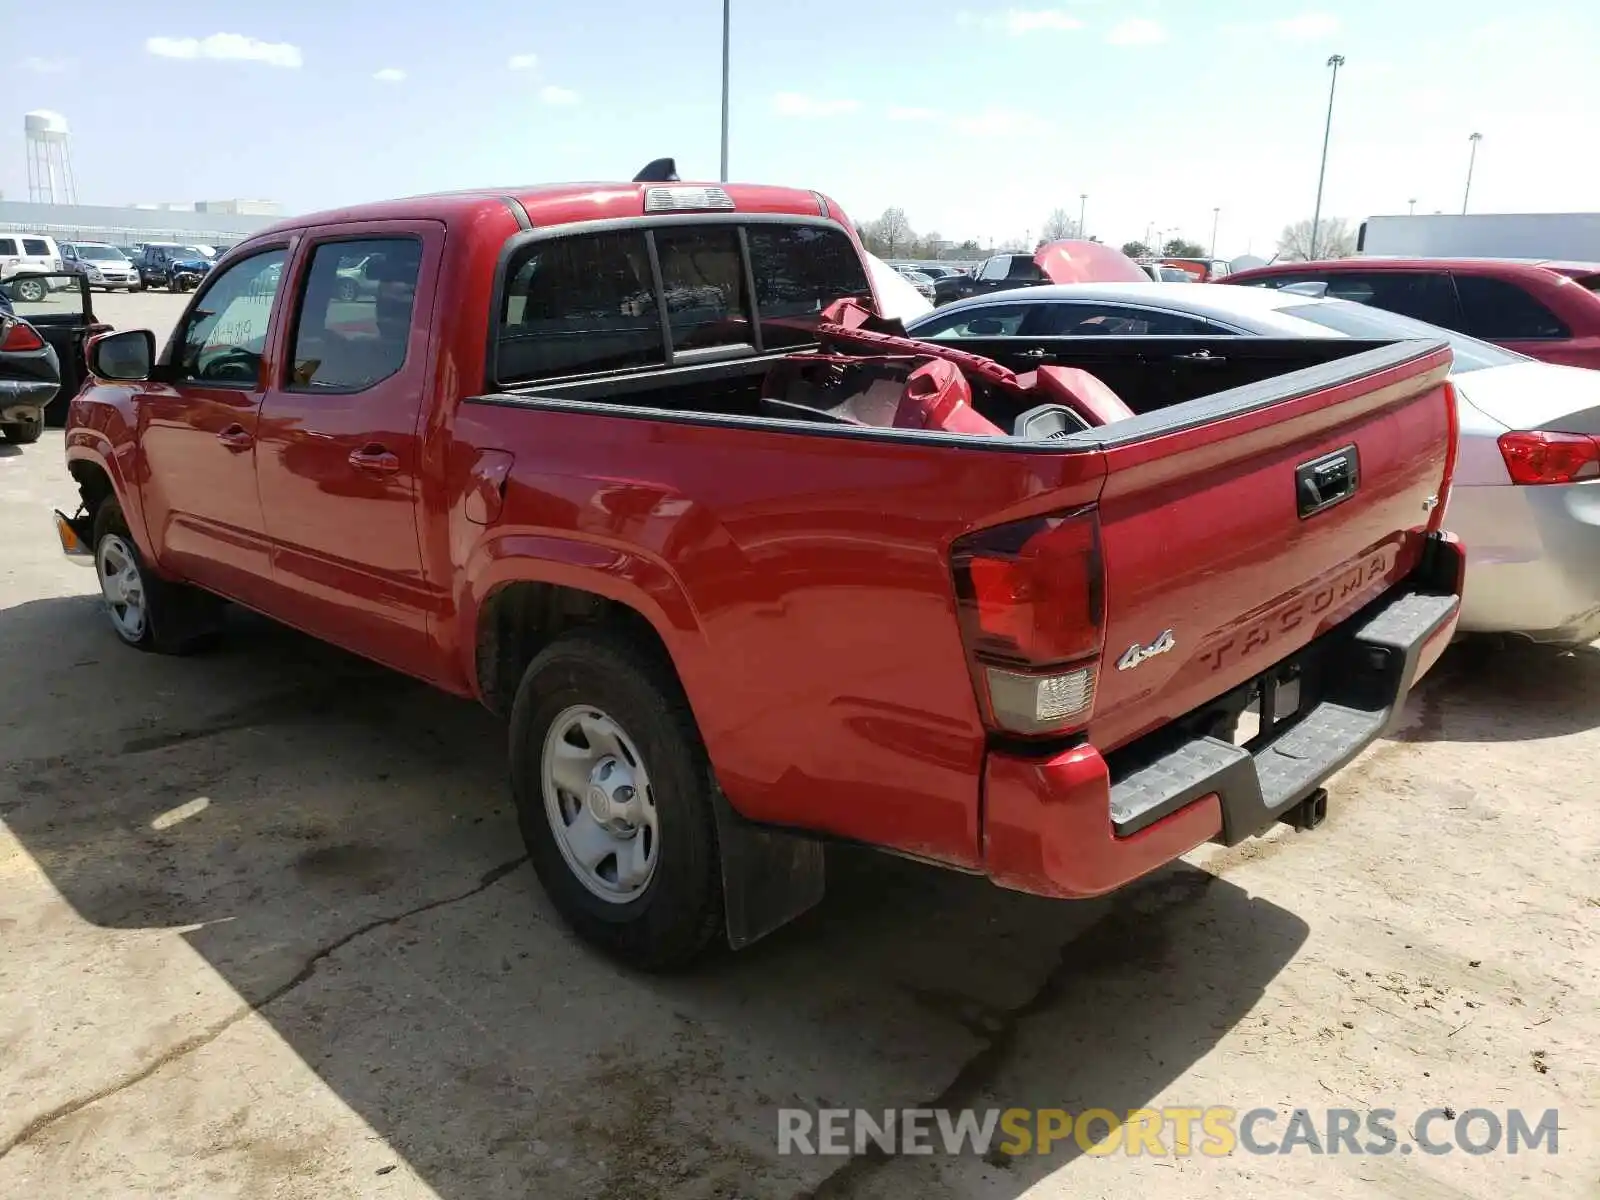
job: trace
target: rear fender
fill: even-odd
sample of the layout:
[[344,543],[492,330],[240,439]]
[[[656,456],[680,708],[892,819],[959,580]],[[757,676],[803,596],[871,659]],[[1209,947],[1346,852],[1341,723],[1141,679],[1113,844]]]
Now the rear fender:
[[[460,597],[461,669],[481,701],[485,699],[477,672],[476,633],[483,608],[496,590],[511,583],[546,583],[587,591],[628,607],[648,620],[667,650],[698,724],[705,729],[701,703],[711,689],[701,687],[698,667],[709,651],[699,617],[678,579],[664,564],[631,550],[548,534],[511,533],[480,543],[468,560],[464,595]],[[739,949],[767,935],[819,903],[825,891],[824,847],[813,839],[748,821],[733,808],[719,786],[712,797],[723,886],[726,936],[732,948]]]

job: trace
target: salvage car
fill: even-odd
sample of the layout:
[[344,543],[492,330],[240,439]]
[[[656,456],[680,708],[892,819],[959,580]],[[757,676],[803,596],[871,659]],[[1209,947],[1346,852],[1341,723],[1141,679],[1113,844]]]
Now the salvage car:
[[[64,552],[95,565],[111,630],[132,648],[183,652],[215,637],[228,599],[507,715],[513,795],[533,865],[559,914],[590,943],[646,969],[681,966],[719,937],[743,947],[817,903],[830,839],[865,843],[1058,899],[1103,895],[1213,839],[1232,846],[1285,821],[1310,829],[1326,814],[1325,780],[1397,721],[1406,696],[1455,632],[1463,556],[1441,524],[1452,440],[1448,345],[1436,338],[1209,340],[1226,365],[1179,390],[1120,375],[1113,395],[1078,338],[1045,339],[1046,366],[997,338],[957,348],[913,340],[881,313],[854,227],[835,202],[809,189],[681,182],[667,160],[628,183],[559,185],[397,199],[285,220],[237,245],[202,285],[160,353],[149,330],[109,333],[90,342],[92,381],[73,399],[64,453],[82,508],[56,517]],[[338,297],[339,266],[356,250],[382,253],[377,290],[358,313]],[[1156,375],[1173,357],[1161,338],[1120,339]],[[709,298],[673,312],[675,293]]]
[[0,285],[0,430],[10,442],[23,443],[36,441],[47,423],[61,423],[67,401],[83,382],[85,342],[89,336],[109,330],[109,326],[95,322],[89,291],[78,274],[66,272],[13,279]]
[[212,268],[212,262],[196,248],[172,243],[144,243],[140,249],[140,257],[136,260],[140,279],[140,286],[147,288],[164,288],[176,292],[192,291]]
[[138,268],[119,247],[107,243],[89,242],[61,243],[64,268],[84,276],[91,288],[100,287],[108,291],[120,289],[135,291],[141,286]]
[[1600,264],[1503,260],[1358,257],[1331,261],[1280,263],[1235,273],[1219,281],[1223,284],[1278,288],[1293,285],[1317,285],[1326,296],[1363,303],[1483,340],[1549,363],[1600,369]]
[[[956,340],[1003,334],[1026,339],[1064,336],[1210,338],[1220,335],[1327,338],[1437,337],[1447,339],[1453,351],[1452,388],[1458,408],[1459,448],[1446,520],[1467,546],[1468,582],[1459,626],[1465,632],[1504,633],[1555,644],[1582,645],[1600,637],[1600,372],[1543,363],[1488,343],[1368,306],[1276,290],[1188,284],[1046,286],[992,300],[962,302],[909,324],[914,336]],[[1226,370],[1225,350],[1218,357],[1178,358],[1180,374]]]

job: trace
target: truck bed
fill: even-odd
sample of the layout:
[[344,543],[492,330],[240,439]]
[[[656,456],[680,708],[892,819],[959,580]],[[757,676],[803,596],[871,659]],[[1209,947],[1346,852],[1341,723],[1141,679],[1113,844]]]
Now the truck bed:
[[[955,615],[963,603],[951,563],[964,538],[1028,523],[1087,522],[1100,565],[1091,716],[1068,733],[1022,740],[1033,757],[1079,745],[1132,764],[1186,717],[1235,696],[1414,576],[1437,517],[1450,441],[1449,350],[1443,343],[1254,339],[1068,339],[961,343],[1000,368],[1023,349],[1044,350],[1052,366],[1087,365],[1135,410],[1122,420],[1036,439],[1008,432],[1016,401],[972,368],[973,406],[997,428],[985,435],[775,419],[762,411],[763,386],[782,355],[483,395],[465,402],[456,417],[455,441],[510,458],[502,513],[484,543],[459,542],[472,597],[484,597],[511,577],[519,555],[559,561],[567,573],[646,614],[674,659],[727,799],[746,818],[849,838],[976,870],[985,865],[985,764],[1018,739],[995,728],[971,648]],[[1300,497],[1305,469],[1332,456],[1349,465],[1352,492],[1317,510]],[[1112,837],[1109,800],[1097,818]]]

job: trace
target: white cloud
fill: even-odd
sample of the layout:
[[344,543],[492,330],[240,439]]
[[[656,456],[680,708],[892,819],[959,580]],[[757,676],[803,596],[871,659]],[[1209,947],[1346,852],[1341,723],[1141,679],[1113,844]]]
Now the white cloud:
[[531,53],[521,53],[509,57],[507,64],[508,68],[514,71],[524,71],[534,69],[538,63],[538,55]]
[[957,14],[958,23],[966,26],[979,25],[990,30],[1003,31],[1015,37],[1041,31],[1067,32],[1082,29],[1083,22],[1062,9],[1023,9],[1011,8],[1002,13],[981,15],[964,10]]
[[937,118],[939,114],[936,110],[924,107],[908,106],[891,106],[887,112],[888,119],[892,121],[924,121]]
[[1340,29],[1340,22],[1335,16],[1325,13],[1309,12],[1297,16],[1273,21],[1272,28],[1279,36],[1290,40],[1301,41],[1313,40],[1331,35]]
[[74,65],[73,60],[69,59],[47,58],[31,56],[23,60],[22,67],[26,70],[36,74],[58,74],[66,72]]
[[1156,21],[1144,18],[1130,18],[1118,23],[1107,34],[1106,41],[1112,45],[1131,46],[1156,44],[1166,40],[1167,34],[1165,27]]
[[1045,122],[1034,114],[1025,111],[997,106],[990,106],[973,115],[961,118],[952,123],[957,132],[975,136],[999,138],[1030,136],[1045,132],[1048,128]]
[[385,83],[401,83],[407,78],[407,74],[403,69],[389,67],[381,69],[373,74],[373,79]]
[[148,53],[161,57],[180,59],[207,59],[237,61],[255,61],[279,68],[298,68],[304,63],[300,48],[290,43],[271,43],[243,35],[230,33],[216,33],[200,39],[195,38],[149,37],[144,45]]
[[546,85],[540,89],[540,98],[544,103],[554,106],[572,106],[578,104],[581,98],[578,92],[555,85]]
[[842,115],[857,111],[861,105],[853,99],[824,100],[798,93],[779,93],[773,99],[773,108],[781,115],[795,117],[826,117]]

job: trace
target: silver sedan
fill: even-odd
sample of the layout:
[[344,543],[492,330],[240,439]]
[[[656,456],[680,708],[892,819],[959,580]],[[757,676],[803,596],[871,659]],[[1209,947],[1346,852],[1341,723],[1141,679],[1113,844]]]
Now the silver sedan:
[[1454,332],[1359,304],[1275,290],[1209,284],[1152,282],[1148,284],[1084,284],[1035,287],[956,302],[908,324],[912,335],[946,341],[965,337],[1107,335],[1229,335],[1436,339],[1449,341],[1455,357],[1451,376],[1458,402],[1460,441],[1454,481],[1447,503],[1446,525],[1465,542],[1469,565],[1461,625],[1463,631],[1513,633],[1553,644],[1584,644],[1600,638],[1600,371],[1542,363]]

